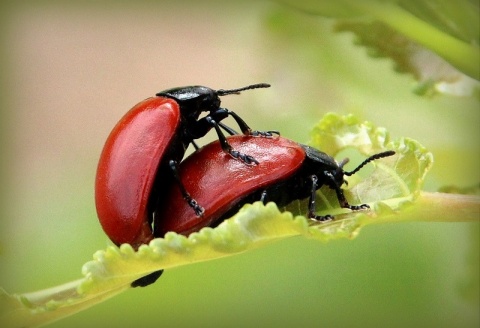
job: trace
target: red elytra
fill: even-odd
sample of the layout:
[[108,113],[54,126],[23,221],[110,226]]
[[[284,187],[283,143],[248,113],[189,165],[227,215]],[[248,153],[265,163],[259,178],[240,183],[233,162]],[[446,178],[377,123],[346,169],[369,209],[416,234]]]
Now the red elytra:
[[[228,143],[221,129],[235,135],[236,131],[219,121],[231,116],[244,134],[267,137],[278,131],[254,131],[234,112],[220,106],[220,97],[239,93],[246,90],[270,87],[265,83],[258,83],[235,89],[226,90],[222,89],[216,90],[203,86],[190,86],[173,88],[159,92],[155,97],[144,100],[131,109],[117,124],[107,139],[98,164],[95,191],[95,198],[98,217],[105,232],[115,244],[130,243],[136,250],[142,243],[147,243],[153,238],[151,226],[153,218],[153,211],[164,188],[172,179],[179,183],[177,178],[178,164],[183,157],[186,149],[191,144],[198,148],[194,140],[201,138],[214,128],[222,145],[222,150],[246,164],[256,163],[255,158],[235,150]],[[188,195],[188,191],[182,188],[183,197],[188,200],[189,205],[199,216],[204,209]],[[203,112],[207,112],[206,116],[200,117]]]
[[162,201],[156,208],[154,216],[154,237],[162,237],[168,230],[187,235],[206,226],[214,226],[235,213],[242,205],[260,200],[274,202],[279,206],[284,206],[295,200],[299,200],[309,197],[307,217],[316,221],[326,221],[334,218],[330,215],[321,216],[316,214],[316,191],[324,185],[334,190],[340,207],[356,211],[370,208],[368,204],[350,205],[341,187],[345,182],[344,177],[353,175],[371,161],[394,155],[395,151],[387,151],[372,155],[366,159],[352,171],[344,171],[343,167],[349,159],[338,162],[331,156],[317,149],[280,137],[266,139],[235,135],[228,138],[228,142],[238,150],[252,155],[259,161],[257,165],[247,166],[234,160],[222,151],[219,142],[214,142],[206,146],[183,161],[179,169],[179,177],[182,183],[196,200],[203,205],[205,211],[203,216],[197,216],[187,204],[177,186],[165,186]]
[[219,142],[210,143],[186,159],[181,163],[179,171],[181,181],[191,194],[204,208],[206,213],[201,217],[197,216],[184,200],[178,187],[173,184],[155,213],[154,235],[159,238],[169,231],[175,231],[186,235],[214,223],[230,209],[252,192],[286,179],[296,173],[302,164],[305,157],[305,150],[296,142],[280,137],[266,139],[247,136],[237,135],[228,138],[229,143],[237,150],[249,154],[257,159],[260,164],[254,165],[247,165],[234,159],[222,150]]
[[135,247],[148,242],[153,238],[151,223],[147,211],[148,200],[151,193],[158,167],[166,152],[176,136],[175,132],[180,124],[180,107],[174,100],[162,97],[153,97],[144,100],[132,108],[117,124],[108,137],[100,157],[97,170],[95,189],[96,208],[102,227],[106,233],[115,244],[129,243]]

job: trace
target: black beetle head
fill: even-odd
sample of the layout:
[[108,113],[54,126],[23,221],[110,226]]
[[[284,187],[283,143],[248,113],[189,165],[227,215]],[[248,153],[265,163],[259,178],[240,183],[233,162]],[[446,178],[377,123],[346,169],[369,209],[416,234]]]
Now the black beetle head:
[[217,110],[220,106],[220,99],[218,95],[218,92],[210,88],[202,86],[189,86],[187,87],[180,87],[167,90],[157,93],[156,96],[161,96],[173,99],[179,104],[183,116],[188,117],[198,118],[201,112],[206,111],[212,111]]
[[232,89],[228,90],[220,89],[216,91],[210,88],[203,86],[193,86],[181,87],[170,89],[157,93],[156,96],[161,96],[173,99],[180,105],[181,112],[184,117],[196,119],[200,116],[201,112],[213,112],[219,109],[221,102],[219,97],[232,94],[238,94],[242,91],[259,88],[267,88],[271,85],[264,83],[259,83],[236,89]]

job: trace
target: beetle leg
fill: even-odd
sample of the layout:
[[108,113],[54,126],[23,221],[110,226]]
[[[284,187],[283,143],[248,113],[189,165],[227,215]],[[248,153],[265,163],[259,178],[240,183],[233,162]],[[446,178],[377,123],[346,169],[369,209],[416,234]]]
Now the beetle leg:
[[196,151],[199,150],[200,147],[198,145],[193,139],[191,142]]
[[[235,135],[239,133],[238,132],[226,125],[220,122],[220,121],[224,119],[230,115],[235,120],[241,131],[245,135],[266,137],[269,138],[275,134],[279,136],[280,135],[279,131],[275,130],[269,131],[262,131],[252,130],[244,120],[234,112],[229,110],[225,108],[218,108],[216,111],[212,112],[207,116],[216,121],[217,121],[220,126],[231,135]],[[205,117],[201,120],[206,119]]]
[[221,122],[218,122],[218,125],[222,128],[228,133],[231,135],[238,135],[239,133],[233,129]]
[[320,216],[316,214],[316,197],[317,183],[318,179],[316,175],[311,175],[310,178],[311,182],[311,186],[310,197],[308,207],[308,217],[311,219],[318,221],[326,221],[333,220],[333,216],[329,215],[324,216]]
[[269,138],[273,137],[274,134],[278,136],[280,136],[280,132],[278,130],[274,130],[264,131],[253,130],[250,134],[252,136],[257,136]]
[[169,165],[175,180],[180,189],[180,191],[183,197],[190,207],[194,210],[196,215],[201,217],[204,213],[204,208],[198,204],[196,200],[191,197],[191,196],[186,190],[183,184],[180,179],[178,171],[178,165],[176,161],[174,160],[170,160]]
[[344,195],[343,190],[338,186],[332,173],[328,171],[324,171],[324,175],[329,179],[331,183],[327,184],[332,188],[333,185],[336,193],[337,198],[341,207],[343,208],[347,208],[354,211],[358,210],[367,209],[371,207],[367,204],[355,205],[350,205],[346,199]]
[[225,136],[222,132],[217,122],[210,117],[207,116],[206,118],[210,125],[214,127],[216,131],[223,151],[230,154],[234,158],[242,160],[244,163],[249,164],[256,163],[254,164],[259,164],[259,162],[253,157],[242,153],[238,151],[234,150],[228,142]]
[[247,155],[235,150],[231,149],[231,146],[229,150],[226,151],[231,155],[231,156],[237,159],[239,159],[245,163],[250,165],[254,163],[258,165],[259,163],[254,157]]
[[136,287],[145,287],[151,284],[152,284],[162,275],[163,271],[164,270],[158,270],[140,278],[136,280],[131,283],[131,287],[135,288]]
[[243,119],[234,112],[227,109],[223,109],[227,111],[228,115],[232,116],[237,123],[241,130],[243,134],[248,135],[255,136],[268,137],[272,137],[274,133],[275,134],[279,136],[280,135],[279,131],[274,130],[270,131],[262,131],[252,130]]
[[267,194],[267,190],[263,190],[261,194],[260,200],[264,205],[266,204]]

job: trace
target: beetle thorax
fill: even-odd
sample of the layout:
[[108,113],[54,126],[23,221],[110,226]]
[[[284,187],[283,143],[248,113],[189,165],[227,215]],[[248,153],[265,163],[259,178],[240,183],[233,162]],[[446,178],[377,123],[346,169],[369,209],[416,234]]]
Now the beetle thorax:
[[173,99],[179,104],[182,116],[191,119],[196,119],[200,116],[201,112],[209,112],[217,110],[220,106],[220,99],[217,92],[210,88],[202,86],[190,86],[186,87],[181,87],[167,90],[157,93],[157,96],[161,96]]

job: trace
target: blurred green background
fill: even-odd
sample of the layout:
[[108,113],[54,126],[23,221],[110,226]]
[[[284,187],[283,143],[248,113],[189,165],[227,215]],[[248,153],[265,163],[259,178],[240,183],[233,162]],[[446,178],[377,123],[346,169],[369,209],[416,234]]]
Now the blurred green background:
[[[157,2],[43,3],[29,1],[2,7],[1,57],[2,217],[0,225],[0,286],[12,293],[30,292],[81,278],[81,266],[92,258],[93,252],[110,244],[97,221],[93,198],[93,187],[97,160],[108,133],[120,117],[137,102],[169,87],[198,84],[217,88],[234,88],[257,82],[271,82],[272,87],[223,98],[223,105],[241,115],[253,128],[261,130],[279,129],[283,136],[306,143],[312,126],[327,112],[353,113],[388,129],[394,138],[405,136],[416,139],[434,153],[435,163],[424,188],[432,192],[445,185],[470,186],[480,181],[479,166],[480,115],[478,98],[443,96],[428,98],[411,93],[416,82],[411,75],[395,73],[390,59],[371,59],[364,48],[355,45],[352,33],[333,33],[332,21],[299,13],[272,2],[233,2],[211,1]],[[168,270],[157,283],[145,289],[133,289],[100,305],[51,325],[57,327],[251,326],[400,327],[479,327],[479,223],[411,223],[367,226],[354,241],[344,240],[324,244],[299,237],[285,240],[256,251],[216,261]]]

